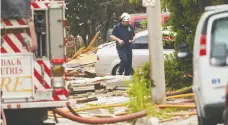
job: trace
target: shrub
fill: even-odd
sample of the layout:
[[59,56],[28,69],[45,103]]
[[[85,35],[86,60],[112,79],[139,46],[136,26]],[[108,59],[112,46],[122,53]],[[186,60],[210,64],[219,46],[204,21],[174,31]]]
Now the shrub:
[[[192,70],[191,67],[191,63],[187,64],[182,62],[189,62],[189,59],[180,59],[178,58],[176,53],[168,55],[167,55],[166,54],[166,58],[164,62],[165,69],[165,73],[166,85],[167,90],[174,90],[186,87],[186,86],[190,86],[192,83],[192,78],[191,74]],[[187,70],[188,69],[190,70]],[[189,72],[186,72],[187,71]]]

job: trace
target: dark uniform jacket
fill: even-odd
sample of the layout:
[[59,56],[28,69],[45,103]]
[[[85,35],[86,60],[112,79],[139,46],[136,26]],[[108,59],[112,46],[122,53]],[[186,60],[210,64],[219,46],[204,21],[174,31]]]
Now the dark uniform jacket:
[[124,44],[122,45],[121,46],[117,40],[116,42],[117,46],[116,44],[117,49],[122,49],[120,48],[127,49],[131,48],[132,45],[129,43],[129,40],[132,40],[135,35],[134,29],[133,29],[132,25],[128,24],[129,25],[125,26],[121,23],[118,24],[114,26],[116,27],[113,28],[112,35],[113,35],[124,41]]

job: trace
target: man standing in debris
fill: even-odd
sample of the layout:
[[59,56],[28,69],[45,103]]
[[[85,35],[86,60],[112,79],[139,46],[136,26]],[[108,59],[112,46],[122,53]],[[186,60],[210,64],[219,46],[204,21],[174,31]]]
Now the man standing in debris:
[[121,16],[121,22],[114,27],[111,35],[111,39],[115,41],[116,41],[116,49],[117,49],[120,60],[121,60],[119,70],[119,75],[123,75],[124,72],[124,75],[128,76],[132,74],[132,43],[133,43],[135,39],[135,35],[133,27],[129,23],[130,19],[130,15],[127,13],[123,13]]

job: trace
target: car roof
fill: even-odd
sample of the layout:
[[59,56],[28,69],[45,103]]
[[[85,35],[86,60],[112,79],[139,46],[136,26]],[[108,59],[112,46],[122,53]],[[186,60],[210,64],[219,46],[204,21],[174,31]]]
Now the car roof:
[[139,32],[138,32],[135,34],[136,38],[141,37],[139,36],[144,36],[148,35],[148,30],[144,30]]
[[[135,36],[136,36],[136,38],[143,36],[149,35],[148,34],[148,30],[143,30],[138,32],[137,32]],[[170,31],[164,30],[161,32],[166,35],[170,33]]]

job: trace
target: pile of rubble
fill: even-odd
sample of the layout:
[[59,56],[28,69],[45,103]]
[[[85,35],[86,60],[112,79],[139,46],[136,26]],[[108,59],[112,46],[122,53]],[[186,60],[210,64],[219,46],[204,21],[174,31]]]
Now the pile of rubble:
[[101,91],[105,92],[106,91],[121,90],[125,90],[127,89],[127,85],[124,83],[127,81],[131,81],[132,78],[128,76],[107,76],[105,77],[97,77],[89,79],[71,79],[71,80],[67,82],[67,87],[69,91],[69,92],[74,93],[94,92],[97,90],[97,91]]
[[[66,80],[66,87],[70,94],[70,99],[75,99],[78,105],[74,110],[84,117],[94,118],[101,117],[103,118],[112,117],[128,114],[127,102],[129,102],[128,93],[127,95],[126,89],[129,87],[124,83],[127,81],[131,81],[133,77],[127,76],[114,76],[96,77],[95,69],[96,57],[95,53],[89,50],[89,52],[77,55],[77,58],[74,59],[65,64],[67,77]],[[169,114],[174,117],[160,121],[156,118],[152,118],[150,119],[146,118],[138,119],[135,124],[156,124],[159,122],[165,122],[179,118],[188,117],[197,114],[191,109],[195,109],[192,103],[193,99],[175,99],[180,97],[178,96],[174,97],[169,97],[166,105],[161,105],[156,108],[166,108],[172,105],[177,106],[182,102],[187,105],[182,106],[185,108],[189,108],[189,111],[181,112]],[[170,96],[175,96],[177,93],[170,92],[165,95]],[[178,95],[181,94],[189,93],[189,89],[188,91],[183,91],[178,93]],[[52,119],[53,114],[49,113],[49,115]],[[150,123],[146,122],[144,121],[149,121]],[[126,124],[128,123],[123,123]]]

